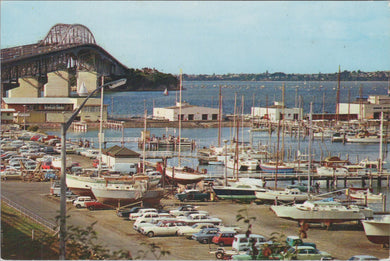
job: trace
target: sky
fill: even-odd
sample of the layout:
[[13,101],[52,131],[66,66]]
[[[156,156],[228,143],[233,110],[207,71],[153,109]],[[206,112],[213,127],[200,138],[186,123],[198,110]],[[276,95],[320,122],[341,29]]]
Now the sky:
[[98,44],[129,68],[155,68],[161,72],[178,74],[181,68],[185,74],[210,74],[279,72],[292,73],[336,73],[340,64],[342,70],[381,71],[390,69],[390,1],[219,1],[20,1],[5,1],[1,2],[1,48],[36,43],[44,38],[52,26],[58,23],[73,24],[83,24],[91,30]]

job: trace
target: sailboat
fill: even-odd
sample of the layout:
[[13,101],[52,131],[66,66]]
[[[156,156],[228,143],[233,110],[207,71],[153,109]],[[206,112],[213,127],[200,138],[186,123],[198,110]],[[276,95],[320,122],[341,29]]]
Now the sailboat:
[[165,95],[163,96],[168,96],[169,95],[168,90],[166,87],[163,93]]
[[181,118],[182,112],[181,113],[182,106],[182,71],[180,71],[180,82],[179,113],[178,117],[179,119],[179,133],[178,138],[179,142],[178,151],[178,167],[167,167],[165,171],[165,175],[167,178],[175,183],[186,185],[190,184],[197,183],[206,178],[206,175],[194,169],[184,166],[183,168],[181,165],[181,124],[182,116]]

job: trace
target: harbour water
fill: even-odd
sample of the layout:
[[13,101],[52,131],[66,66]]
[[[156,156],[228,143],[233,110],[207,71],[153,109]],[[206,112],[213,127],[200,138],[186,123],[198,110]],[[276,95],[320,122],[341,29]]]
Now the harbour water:
[[[330,113],[335,113],[337,82],[304,82],[294,81],[286,82],[224,81],[191,81],[189,82],[183,82],[182,100],[194,105],[218,108],[219,90],[219,86],[222,86],[223,106],[223,114],[233,114],[235,95],[237,95],[237,105],[241,106],[242,97],[244,97],[244,114],[249,114],[253,105],[266,107],[268,100],[268,106],[273,105],[274,101],[282,101],[282,85],[285,84],[285,100],[286,106],[290,108],[298,105],[299,96],[302,96],[302,107],[305,113],[309,113],[309,104],[313,101],[313,113],[321,113],[324,111]],[[108,113],[112,115],[121,115],[129,117],[144,116],[144,110],[147,109],[148,115],[152,115],[153,107],[166,107],[175,105],[175,101],[179,100],[177,91],[171,91],[168,96],[164,96],[161,90],[157,92],[131,92],[109,93],[105,94],[104,99],[104,103],[108,105]],[[356,97],[360,95],[360,88],[363,96],[374,95],[382,95],[387,94],[388,86],[388,82],[361,82],[359,81],[347,82],[342,81],[340,89],[340,102],[355,101]]]
[[[184,82],[183,99],[193,105],[212,107],[218,107],[218,100],[219,86],[222,85],[223,105],[223,114],[233,114],[235,93],[239,106],[243,95],[245,100],[244,113],[249,115],[251,106],[265,106],[268,95],[268,106],[275,101],[281,101],[281,90],[282,82]],[[108,112],[114,115],[142,116],[145,108],[151,113],[153,107],[166,107],[174,105],[177,98],[174,91],[169,96],[165,96],[160,92],[125,92],[123,93],[110,93],[104,96],[105,103],[109,104]],[[335,106],[337,82],[286,82],[285,94],[285,102],[287,107],[295,107],[297,95],[302,97],[304,112],[308,113],[308,104],[313,101],[314,112],[320,113],[323,109],[327,112],[334,112]],[[321,160],[328,156],[338,156],[342,159],[349,159],[353,164],[365,159],[376,160],[379,156],[379,144],[353,144],[333,143],[328,139],[315,139],[312,145],[312,154],[315,160]],[[387,94],[388,82],[342,82],[340,93],[340,102],[346,102],[354,100],[356,96],[360,95],[359,90],[362,85],[362,95]],[[218,128],[182,128],[181,133],[182,137],[195,140],[197,149],[207,146],[218,145]],[[258,132],[251,135],[248,128],[241,128],[239,136],[240,141],[251,143],[255,148],[261,145],[267,145],[274,152],[277,139],[275,131],[270,137],[268,133]],[[285,134],[284,147],[286,151],[286,157],[290,156],[291,161],[297,153],[297,137]],[[98,130],[91,130],[87,132],[75,132],[68,130],[67,138],[97,140]],[[182,151],[182,165],[186,165],[194,168],[198,167],[198,160],[194,157],[197,151]],[[164,134],[178,136],[178,129],[170,128],[149,128],[150,134],[160,137]],[[126,139],[135,140],[140,137],[143,128],[124,128],[124,135]],[[224,171],[224,167],[216,165],[199,166],[199,168],[205,168],[210,176],[221,175]],[[108,138],[116,138],[120,141],[122,136],[122,130],[104,129],[104,135]],[[388,185],[384,180],[380,189],[373,183],[373,189],[375,193],[381,192],[386,194],[388,199],[390,195]],[[221,140],[231,140],[235,129],[224,127],[222,131]],[[308,139],[301,136],[299,152],[304,155],[308,153]],[[124,145],[130,149],[140,152],[136,142],[131,142]],[[389,154],[385,153],[385,168],[389,169],[390,165]],[[168,165],[176,165],[178,158],[169,158]],[[347,184],[356,187],[362,186],[360,180]],[[120,142],[106,142],[106,146],[120,145]],[[379,212],[382,208],[381,203],[374,208]],[[54,131],[49,133],[59,135],[59,131]],[[386,208],[390,209],[389,199]],[[323,96],[326,100],[323,106]],[[228,175],[233,174],[228,169]],[[383,151],[388,151],[385,146]],[[96,141],[94,146],[98,147]],[[344,185],[341,181],[339,185]]]

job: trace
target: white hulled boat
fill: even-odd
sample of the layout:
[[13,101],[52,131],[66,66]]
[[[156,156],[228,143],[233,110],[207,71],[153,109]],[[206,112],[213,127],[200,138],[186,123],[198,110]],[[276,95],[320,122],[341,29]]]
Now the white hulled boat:
[[101,202],[107,204],[118,205],[118,203],[123,204],[129,204],[139,200],[154,201],[154,196],[156,200],[160,200],[162,195],[163,190],[150,189],[149,178],[143,175],[136,175],[127,177],[119,176],[91,177],[71,175],[67,174],[67,187],[74,193],[81,196],[90,196],[96,198]]
[[198,171],[188,167],[167,167],[166,170],[165,175],[168,179],[180,184],[185,185],[190,184],[197,183],[206,178],[206,175],[199,172]]
[[248,178],[241,178],[237,181],[229,182],[228,186],[213,186],[213,190],[219,199],[235,199],[252,200],[256,199],[255,191],[264,191],[267,189],[263,188],[264,182],[260,179]]
[[298,189],[294,189],[274,190],[268,189],[264,191],[257,191],[255,192],[256,198],[261,200],[264,201],[273,201],[278,200],[276,201],[291,202],[303,202],[309,199],[309,194],[304,192],[302,192]]
[[292,206],[271,206],[271,209],[278,217],[292,220],[296,220],[302,223],[324,223],[328,225],[335,223],[339,223],[349,221],[354,221],[368,219],[373,218],[373,210],[369,208],[365,207],[361,207],[354,205],[345,206],[338,202],[330,201],[306,201],[302,204],[295,204]]
[[347,190],[347,194],[351,199],[360,200],[367,200],[367,202],[375,202],[380,201],[383,199],[383,195],[382,193],[376,194],[372,193],[369,189],[355,189],[351,188]]
[[380,216],[375,218],[371,220],[363,220],[362,222],[364,229],[366,235],[369,241],[376,244],[383,244],[383,245],[388,247],[389,246],[390,236],[390,215],[382,215]]

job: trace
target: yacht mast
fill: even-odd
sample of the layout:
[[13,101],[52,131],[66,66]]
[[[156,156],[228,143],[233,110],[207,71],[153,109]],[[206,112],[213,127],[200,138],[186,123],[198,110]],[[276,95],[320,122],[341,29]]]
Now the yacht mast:
[[310,107],[309,124],[309,137],[308,152],[309,150],[308,159],[308,194],[310,193],[311,183],[310,184],[310,179],[312,159],[312,126],[312,102],[310,102]]
[[180,69],[180,79],[179,102],[179,132],[178,137],[179,141],[178,146],[178,165],[180,168],[181,164],[181,129],[182,111],[182,69]]

